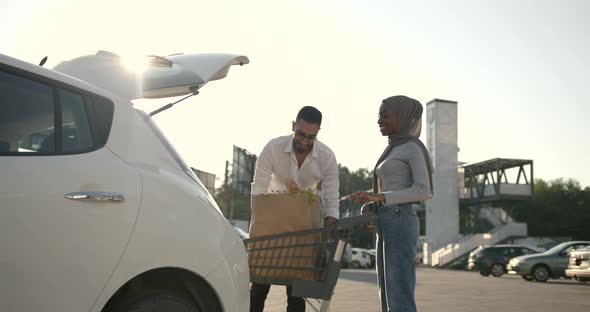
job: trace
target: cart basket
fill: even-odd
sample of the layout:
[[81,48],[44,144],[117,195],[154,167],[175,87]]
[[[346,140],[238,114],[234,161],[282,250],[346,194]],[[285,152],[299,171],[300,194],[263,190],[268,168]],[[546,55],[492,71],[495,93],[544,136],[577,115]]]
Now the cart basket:
[[377,217],[372,214],[342,218],[327,226],[322,228],[257,237],[244,240],[248,255],[250,270],[250,282],[257,284],[283,285],[292,287],[292,295],[298,297],[312,298],[324,300],[330,300],[339,275],[343,253],[353,229],[374,222]]

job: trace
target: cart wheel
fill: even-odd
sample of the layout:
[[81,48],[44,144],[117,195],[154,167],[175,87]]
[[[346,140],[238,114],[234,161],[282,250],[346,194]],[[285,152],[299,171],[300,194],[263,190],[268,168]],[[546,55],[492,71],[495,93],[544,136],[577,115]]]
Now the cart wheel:
[[361,267],[360,262],[356,260],[355,260],[351,262],[351,266],[353,269],[357,269]]

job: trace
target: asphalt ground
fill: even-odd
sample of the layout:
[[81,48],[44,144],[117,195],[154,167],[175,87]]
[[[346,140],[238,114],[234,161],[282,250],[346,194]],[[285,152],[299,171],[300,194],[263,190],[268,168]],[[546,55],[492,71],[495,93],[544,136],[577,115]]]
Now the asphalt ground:
[[[505,275],[499,278],[491,277],[483,277],[478,273],[474,272],[423,268],[417,268],[416,300],[419,312],[443,312],[447,311],[462,312],[496,311],[501,312],[511,311],[526,312],[531,311],[590,312],[590,283],[583,283],[572,280],[550,280],[545,283],[527,282],[519,276]],[[375,270],[342,270],[330,306],[330,311],[341,312],[380,311]],[[286,301],[285,288],[281,286],[273,286],[267,299],[265,311],[270,312],[286,311]],[[308,307],[306,311],[314,311]]]

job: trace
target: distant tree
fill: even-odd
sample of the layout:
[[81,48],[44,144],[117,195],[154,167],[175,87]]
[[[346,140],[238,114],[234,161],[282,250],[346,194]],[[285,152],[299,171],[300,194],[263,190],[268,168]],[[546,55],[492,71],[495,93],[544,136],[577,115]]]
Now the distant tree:
[[365,168],[361,168],[351,172],[345,165],[338,164],[339,171],[340,187],[340,193],[342,196],[350,194],[353,192],[363,190],[367,190],[372,188],[372,183],[373,179],[372,172]]
[[578,181],[574,179],[560,179],[549,181],[539,179],[535,180],[534,194],[531,201],[512,205],[513,218],[517,221],[526,222],[528,225],[528,231],[530,236],[569,236],[573,239],[579,239],[590,240],[590,186],[582,189]]
[[[372,172],[364,168],[361,168],[351,172],[346,166],[339,164],[340,193],[341,197],[348,195],[356,191],[364,190],[368,190],[372,188],[373,177]],[[350,242],[353,247],[370,248],[374,248],[374,237],[373,233],[360,228],[358,228],[351,233]],[[358,214],[360,210],[361,205],[348,200],[344,199],[340,201],[340,213],[342,217]]]

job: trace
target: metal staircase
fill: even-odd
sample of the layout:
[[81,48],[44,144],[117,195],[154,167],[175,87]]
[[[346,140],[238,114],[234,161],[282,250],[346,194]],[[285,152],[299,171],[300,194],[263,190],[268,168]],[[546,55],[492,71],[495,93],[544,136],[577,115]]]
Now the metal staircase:
[[[466,254],[481,245],[493,245],[509,239],[527,237],[527,223],[515,223],[507,211],[502,207],[506,202],[528,200],[532,197],[534,185],[533,180],[533,161],[529,160],[497,158],[478,163],[464,166],[459,169],[459,185],[460,203],[471,216],[471,221],[479,220],[493,228],[485,233],[475,233],[467,234],[457,241],[431,252],[429,261],[431,265],[441,267]],[[467,225],[467,232],[473,227]],[[474,230],[483,230],[474,226]]]
[[488,233],[470,234],[465,236],[459,240],[433,252],[431,256],[432,266],[442,267],[448,264],[454,260],[466,254],[481,245],[493,245],[512,238],[521,238],[527,236],[527,223],[508,223],[506,224],[501,224]]

